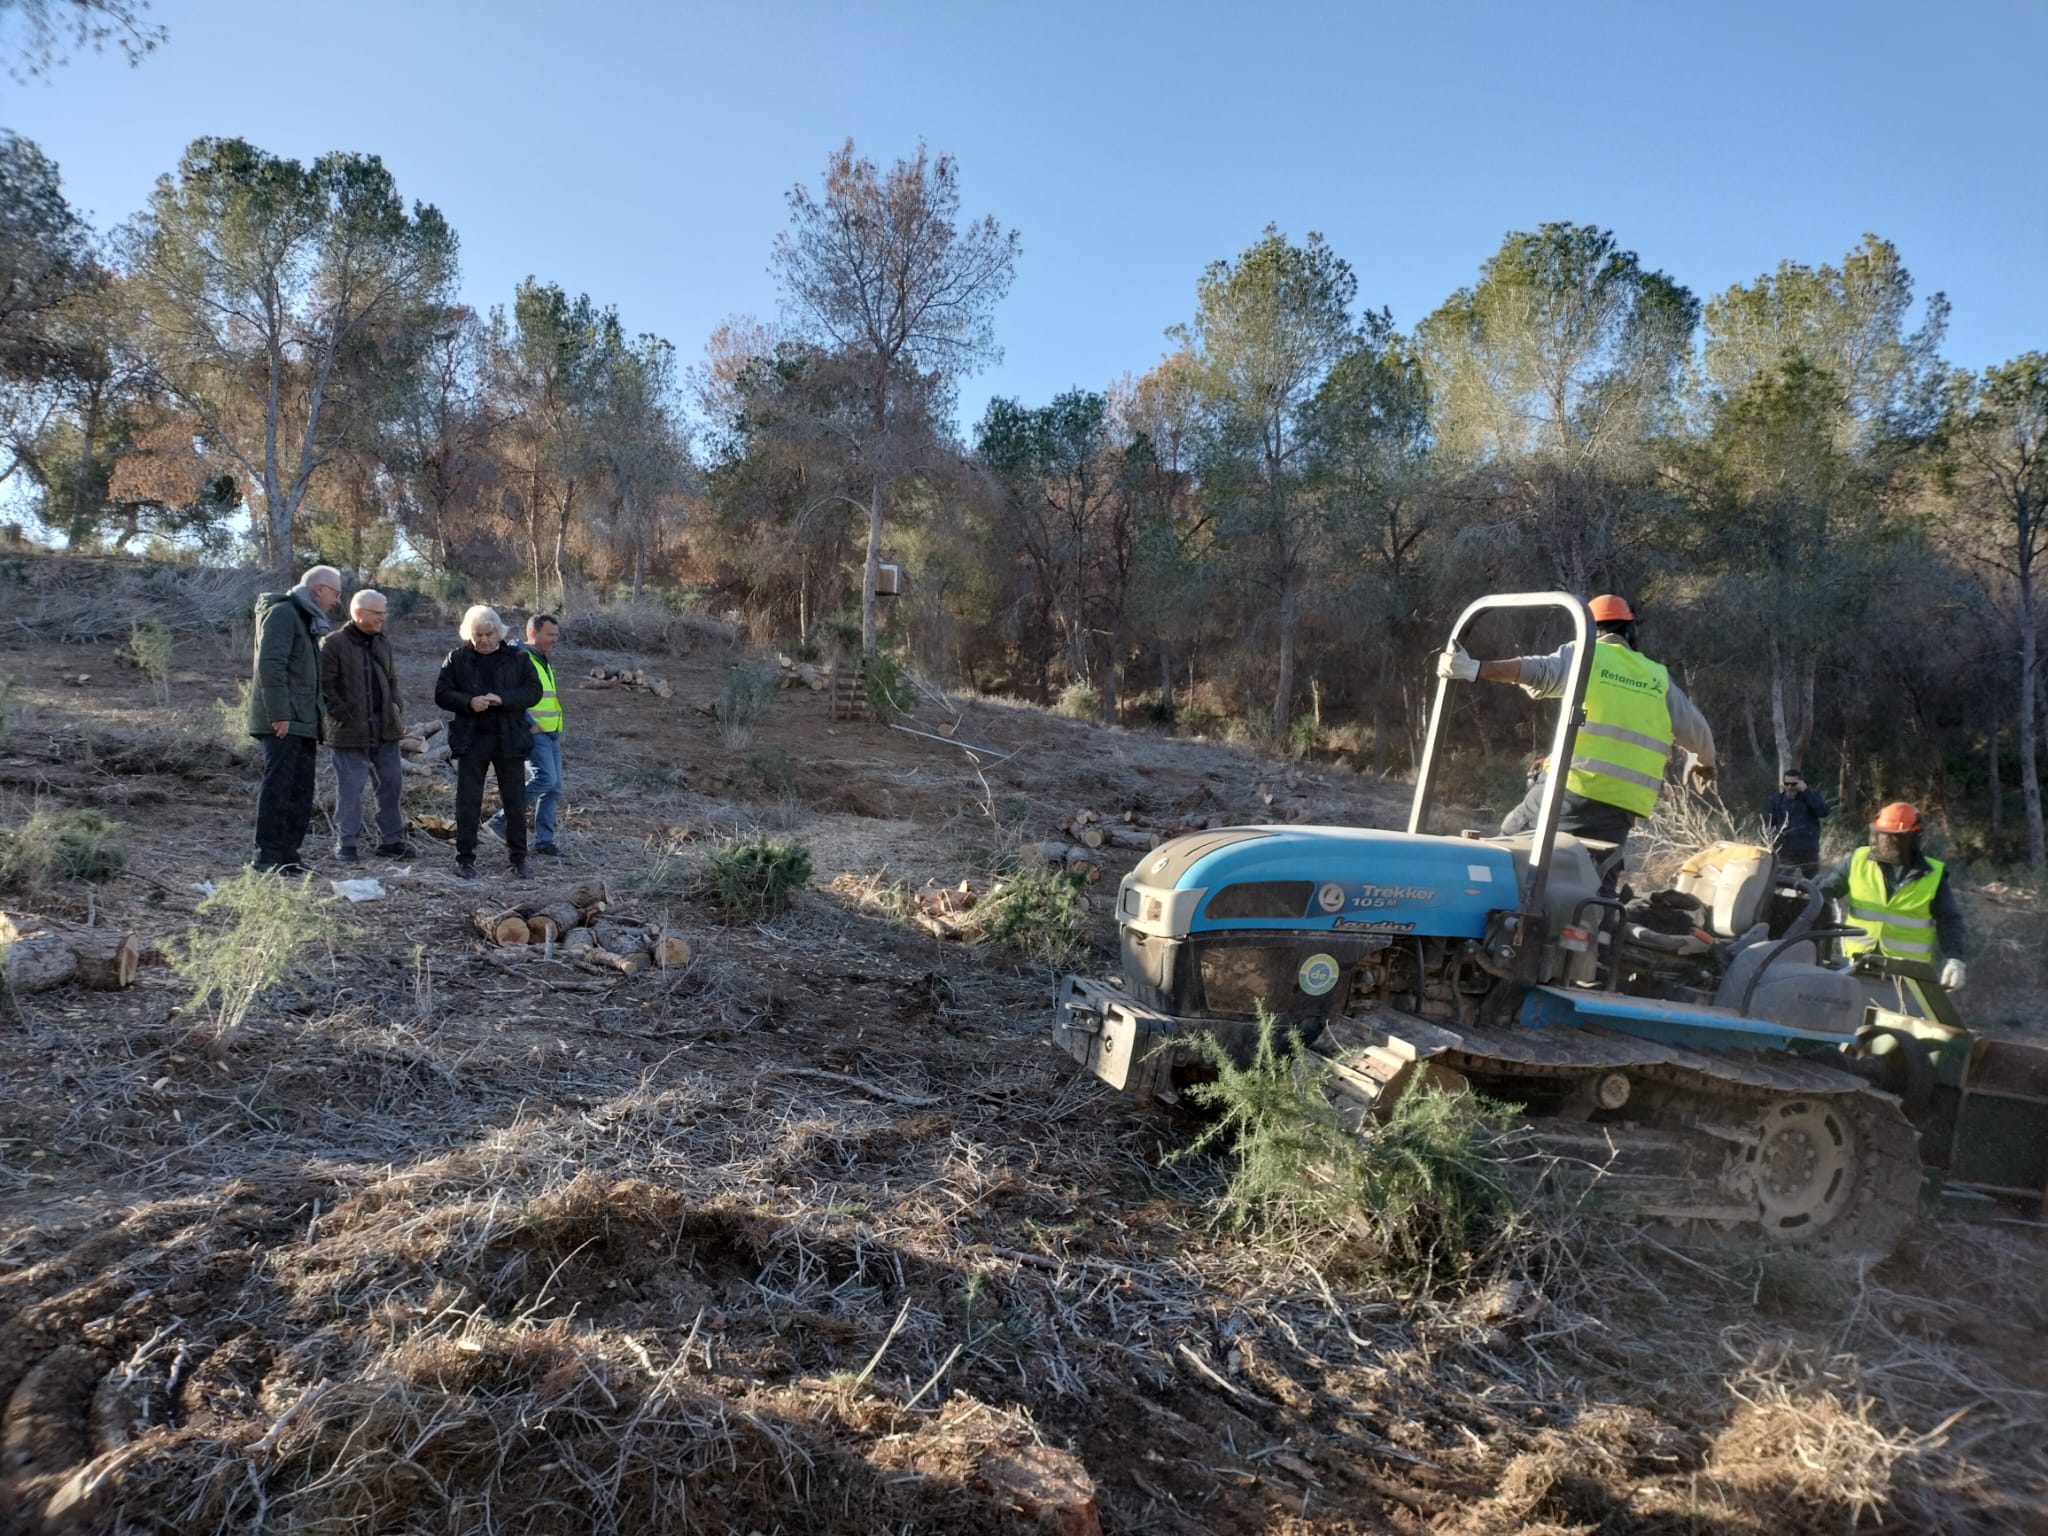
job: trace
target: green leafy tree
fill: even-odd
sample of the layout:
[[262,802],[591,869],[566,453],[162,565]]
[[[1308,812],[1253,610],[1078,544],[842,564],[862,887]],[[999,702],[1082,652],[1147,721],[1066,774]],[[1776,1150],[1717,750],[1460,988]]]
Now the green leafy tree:
[[977,452],[999,485],[1003,513],[999,538],[1028,568],[1033,602],[1070,679],[1082,684],[1101,678],[1095,695],[1106,718],[1114,719],[1118,708],[1115,675],[1121,657],[1132,571],[1138,500],[1132,480],[1133,467],[1117,438],[1108,398],[1098,393],[1073,389],[1035,410],[1001,397],[991,401],[977,430]]
[[885,172],[857,154],[850,138],[829,160],[820,193],[799,184],[788,193],[790,228],[778,237],[772,262],[790,317],[807,339],[838,356],[858,393],[861,411],[843,422],[848,452],[846,485],[831,496],[864,512],[869,529],[862,587],[862,644],[871,651],[877,642],[876,583],[891,488],[920,469],[935,396],[943,396],[952,382],[1001,357],[994,340],[993,311],[1009,288],[1020,243],[1016,231],[1004,232],[992,216],[961,223],[957,164],[950,155],[930,156],[923,145]]
[[558,284],[542,284],[530,277],[519,285],[511,312],[493,311],[489,346],[492,386],[503,415],[501,460],[527,539],[534,602],[544,601],[543,554],[550,548],[556,604],[566,606],[566,550],[570,528],[584,499],[592,499],[602,471],[594,450],[594,425],[611,359],[625,346],[616,310],[598,307],[587,294],[570,298]]
[[200,139],[188,149],[175,175],[163,177],[127,240],[143,344],[162,388],[194,416],[209,440],[240,467],[246,488],[261,497],[261,528],[269,562],[281,572],[294,564],[297,513],[316,477],[360,423],[351,419],[389,397],[392,373],[405,367],[411,349],[387,345],[404,322],[436,311],[455,276],[456,237],[436,208],[417,204],[408,212],[389,173],[376,156],[334,153],[307,164],[266,153],[239,139]]
[[1711,560],[1730,582],[1723,600],[1758,620],[1760,646],[1729,658],[1729,675],[1755,675],[1755,651],[1763,653],[1776,767],[1803,760],[1816,727],[1816,680],[1823,669],[1849,660],[1884,552],[1883,486],[1924,438],[1940,370],[1937,348],[1946,323],[1947,303],[1938,293],[1927,300],[1919,328],[1910,330],[1914,281],[1890,243],[1870,235],[1837,266],[1785,263],[1749,284],[1732,286],[1705,305],[1700,377],[1707,430],[1679,455],[1705,471],[1687,502]]
[[1411,753],[1419,739],[1418,694],[1398,661],[1435,638],[1418,633],[1417,613],[1427,610],[1428,582],[1425,554],[1441,505],[1428,483],[1429,396],[1420,361],[1399,339],[1368,329],[1331,371],[1311,403],[1308,415],[1311,484],[1330,509],[1330,521],[1355,557],[1338,564],[1354,574],[1354,586],[1343,598],[1348,625],[1362,652],[1378,659],[1369,687],[1375,772],[1388,771],[1392,712],[1399,707]]
[[1213,262],[1199,282],[1196,319],[1177,334],[1197,361],[1208,432],[1202,456],[1202,480],[1219,516],[1219,541],[1245,561],[1245,569],[1271,602],[1277,635],[1277,671],[1271,716],[1276,736],[1288,730],[1296,686],[1296,655],[1308,564],[1328,530],[1328,505],[1309,492],[1310,409],[1334,367],[1356,347],[1379,345],[1392,328],[1388,316],[1370,314],[1359,322],[1350,314],[1358,287],[1351,268],[1314,232],[1298,247],[1269,225],[1260,241],[1232,261]]
[[1926,299],[1918,328],[1908,329],[1915,300],[1913,279],[1892,243],[1870,234],[1837,265],[1785,262],[1752,283],[1730,287],[1705,306],[1701,367],[1709,398],[1726,400],[1797,359],[1830,372],[1848,430],[1844,448],[1862,452],[1881,436],[1906,437],[1932,426],[1944,377],[1939,351],[1950,307],[1940,292]]
[[1566,589],[1591,592],[1610,571],[1631,512],[1641,505],[1626,492],[1649,476],[1648,443],[1675,420],[1699,307],[1691,292],[1620,247],[1612,232],[1590,225],[1550,223],[1533,232],[1512,233],[1482,267],[1478,283],[1457,292],[1418,328],[1437,416],[1435,431],[1449,452],[1481,470],[1473,491],[1496,504],[1505,522],[1535,538]]
[[1951,383],[1940,442],[1939,474],[1972,555],[2008,586],[2012,594],[2011,628],[2017,660],[2014,682],[2023,808],[2026,817],[2029,861],[2037,871],[2048,866],[2037,759],[2040,711],[2040,563],[2048,542],[2048,353],[2028,352],[1975,377],[1961,373]]

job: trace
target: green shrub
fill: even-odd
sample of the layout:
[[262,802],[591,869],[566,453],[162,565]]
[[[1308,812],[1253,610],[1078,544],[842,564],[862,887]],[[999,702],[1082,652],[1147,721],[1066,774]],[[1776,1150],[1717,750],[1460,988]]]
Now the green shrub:
[[729,841],[711,854],[700,878],[699,891],[705,902],[730,919],[779,915],[791,905],[794,895],[808,884],[812,874],[812,858],[807,848],[796,840],[760,836]]
[[1067,718],[1081,720],[1095,720],[1101,715],[1101,697],[1097,689],[1085,679],[1077,679],[1065,685],[1053,706],[1053,713]]
[[29,892],[41,891],[59,879],[77,879],[99,884],[119,874],[126,862],[127,825],[92,810],[35,813],[19,830],[0,834],[0,883]]
[[1217,1116],[1187,1153],[1222,1147],[1235,1155],[1220,1214],[1231,1226],[1290,1231],[1332,1260],[1347,1259],[1360,1268],[1428,1287],[1469,1272],[1489,1230],[1509,1205],[1507,1185],[1484,1120],[1494,1107],[1469,1094],[1451,1095],[1429,1086],[1403,1093],[1385,1122],[1349,1130],[1323,1091],[1331,1070],[1261,1008],[1251,1062],[1241,1067],[1213,1036],[1197,1036],[1190,1046],[1217,1073],[1213,1081],[1190,1088],[1189,1098]]
[[230,925],[221,932],[189,930],[172,966],[193,989],[186,1005],[187,1012],[211,1010],[216,1037],[226,1038],[240,1029],[263,992],[288,980],[296,964],[329,937],[331,899],[316,894],[310,876],[291,879],[249,870],[221,883],[197,907],[198,914],[227,916]]
[[869,713],[876,721],[886,723],[909,713],[917,702],[916,689],[905,674],[901,664],[893,654],[878,648],[867,652],[864,661],[863,679]]
[[248,714],[254,689],[253,679],[245,678],[239,681],[236,698],[232,700],[215,699],[213,707],[219,738],[229,749],[239,754],[252,752],[256,740],[249,731]]
[[1321,743],[1322,731],[1312,715],[1295,719],[1290,727],[1289,740],[1291,755],[1297,758],[1305,758]]
[[737,785],[743,793],[755,798],[773,799],[796,794],[797,786],[797,769],[794,759],[783,747],[770,746],[752,751],[743,759],[737,777]]
[[981,937],[1013,957],[1062,968],[1077,962],[1088,949],[1083,926],[1085,903],[1081,883],[1066,872],[1042,865],[1024,866],[976,905],[973,915]]
[[145,623],[133,624],[124,652],[147,677],[159,706],[168,706],[170,693],[170,669],[173,644],[173,632],[159,620],[152,620]]
[[722,686],[717,708],[719,734],[724,745],[733,750],[741,750],[751,745],[760,718],[780,683],[775,674],[759,668],[736,667],[729,671]]

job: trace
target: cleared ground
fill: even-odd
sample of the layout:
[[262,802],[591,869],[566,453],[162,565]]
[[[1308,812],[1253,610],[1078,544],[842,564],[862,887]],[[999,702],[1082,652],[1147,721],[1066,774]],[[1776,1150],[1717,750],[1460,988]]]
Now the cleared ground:
[[[685,930],[697,953],[685,969],[616,980],[488,956],[440,844],[382,902],[334,905],[331,952],[224,1044],[174,1011],[184,988],[159,965],[130,993],[43,992],[0,1032],[0,1521],[6,1531],[1070,1531],[1535,1532],[2041,1531],[2048,1528],[2048,1308],[2043,1244],[2027,1228],[1933,1223],[1877,1270],[1697,1257],[1560,1217],[1471,1284],[1423,1300],[1313,1269],[1282,1244],[1214,1230],[1215,1163],[1169,1159],[1193,1132],[1082,1080],[1043,1043],[1051,976],[899,927],[860,893],[976,874],[1016,835],[1045,836],[1079,809],[1151,819],[1398,821],[1400,786],[980,703],[913,721],[1012,754],[982,780],[956,748],[830,715],[824,694],[779,692],[750,748],[726,748],[706,712],[736,654],[707,626],[678,626],[656,652],[590,647],[569,624],[561,670],[642,665],[675,685],[669,701],[622,688],[568,692],[566,875],[604,874],[631,910]],[[196,922],[197,889],[246,857],[255,775],[216,729],[247,664],[234,580],[29,560],[8,573],[11,732],[0,759],[9,826],[37,807],[97,807],[131,824],[129,872],[97,890],[65,885],[8,909],[131,928],[166,948]],[[817,887],[773,922],[723,925],[687,897],[688,874],[719,837],[760,827],[812,847]],[[180,626],[167,711],[116,654],[132,616]],[[451,626],[423,615],[393,623],[417,720]],[[414,811],[452,812],[446,779],[413,787]],[[515,894],[487,844],[492,891]]]

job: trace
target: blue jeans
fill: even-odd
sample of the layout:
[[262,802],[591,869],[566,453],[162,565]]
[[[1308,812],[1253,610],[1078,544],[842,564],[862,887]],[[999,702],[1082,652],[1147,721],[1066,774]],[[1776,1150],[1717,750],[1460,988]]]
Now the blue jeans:
[[[531,739],[531,751],[526,763],[526,800],[534,808],[533,841],[536,845],[553,845],[556,840],[556,819],[562,792],[562,763],[559,733],[535,733]],[[504,814],[502,808],[490,821],[489,826],[495,834],[503,836]]]

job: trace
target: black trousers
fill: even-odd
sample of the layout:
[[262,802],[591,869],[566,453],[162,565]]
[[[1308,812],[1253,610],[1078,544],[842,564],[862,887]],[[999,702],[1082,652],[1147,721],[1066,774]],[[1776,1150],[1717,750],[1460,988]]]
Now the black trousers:
[[281,738],[267,734],[260,738],[264,756],[264,771],[258,794],[256,832],[257,864],[265,866],[296,862],[309,827],[314,806],[318,743],[313,737],[290,735]]
[[478,841],[483,796],[486,778],[494,769],[501,801],[505,811],[505,836],[513,860],[523,860],[527,850],[527,826],[525,816],[525,789],[526,763],[523,757],[490,758],[481,756],[465,756],[457,760],[456,807],[456,848],[459,861],[469,862],[474,859]]

